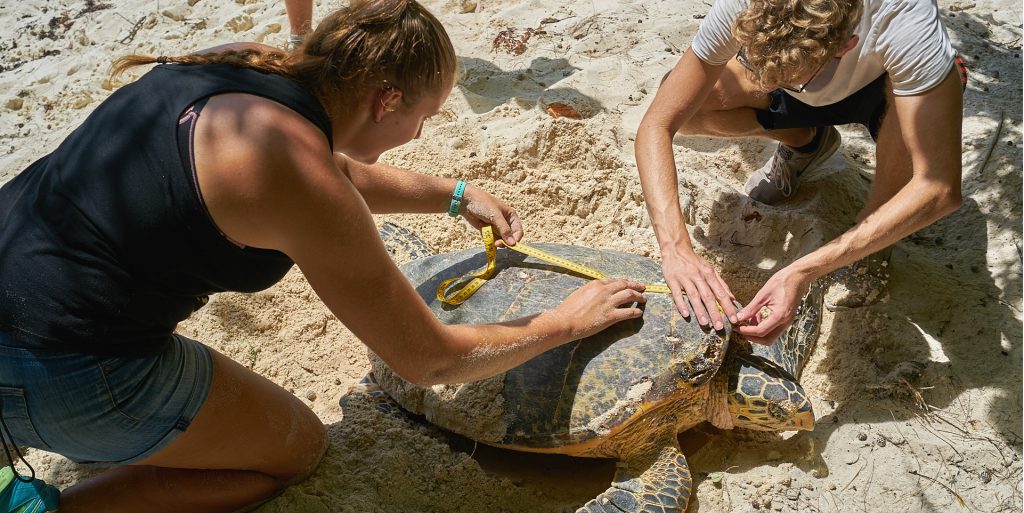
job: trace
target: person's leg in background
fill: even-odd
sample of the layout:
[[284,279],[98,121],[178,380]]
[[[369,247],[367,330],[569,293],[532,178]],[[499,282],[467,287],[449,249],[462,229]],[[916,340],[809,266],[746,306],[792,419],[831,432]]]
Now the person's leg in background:
[[312,0],[285,0],[285,4],[290,27],[289,44],[289,48],[294,48],[301,44],[303,38],[306,33],[312,30],[312,24],[313,4]]

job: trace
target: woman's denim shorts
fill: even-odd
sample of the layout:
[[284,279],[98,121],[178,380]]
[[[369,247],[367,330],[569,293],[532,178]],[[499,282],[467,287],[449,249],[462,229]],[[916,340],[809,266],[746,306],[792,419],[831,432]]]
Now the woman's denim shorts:
[[85,354],[40,351],[17,348],[9,336],[0,331],[0,413],[16,444],[54,452],[80,463],[119,464],[138,462],[156,453],[187,429],[208,396],[212,380],[212,359],[208,349],[200,343],[175,334],[163,352],[154,356],[139,358],[105,357]]

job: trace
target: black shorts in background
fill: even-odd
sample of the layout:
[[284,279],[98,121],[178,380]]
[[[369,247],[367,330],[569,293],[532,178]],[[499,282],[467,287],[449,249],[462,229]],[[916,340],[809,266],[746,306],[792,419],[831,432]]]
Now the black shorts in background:
[[[817,107],[808,105],[789,95],[782,89],[775,89],[770,94],[770,110],[755,110],[758,122],[767,130],[793,128],[807,128],[857,123],[864,125],[869,131],[873,140],[877,140],[878,134],[886,109],[886,96],[885,87],[887,74],[884,73],[876,79],[850,96],[833,104]],[[959,55],[955,55],[953,59],[959,73],[963,92],[967,90],[968,72],[965,63]]]
[[867,127],[873,139],[876,140],[886,108],[886,100],[885,87],[887,74],[883,74],[876,79],[853,94],[835,103],[823,106],[812,106],[804,103],[778,88],[770,92],[770,106],[768,110],[755,110],[757,119],[766,130],[794,128],[808,128],[858,123]]

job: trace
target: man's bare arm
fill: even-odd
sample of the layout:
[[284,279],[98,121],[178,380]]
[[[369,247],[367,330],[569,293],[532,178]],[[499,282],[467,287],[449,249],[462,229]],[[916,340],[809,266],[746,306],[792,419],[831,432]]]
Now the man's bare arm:
[[672,143],[672,138],[680,129],[700,108],[712,90],[724,67],[707,64],[689,50],[665,79],[639,126],[635,146],[637,164],[646,205],[661,251],[666,282],[672,290],[674,301],[681,314],[688,317],[689,313],[683,298],[683,292],[688,296],[697,318],[702,325],[712,324],[717,328],[724,326],[716,302],[720,304],[731,321],[736,321],[731,292],[715,270],[695,253],[686,228],[686,222],[681,211]]
[[[781,270],[769,280],[755,297],[739,314],[741,321],[751,319],[766,305],[773,312],[755,325],[740,327],[740,333],[754,341],[770,342],[791,322],[796,303],[811,281],[880,250],[957,210],[961,203],[961,159],[962,91],[957,70],[952,70],[939,85],[919,95],[894,97],[894,107],[885,119],[880,139],[888,134],[901,137],[912,166],[909,181],[888,200],[839,237]],[[880,151],[880,158],[899,158],[899,151]],[[880,160],[877,168],[882,169],[890,163]],[[900,131],[892,130],[897,122]]]

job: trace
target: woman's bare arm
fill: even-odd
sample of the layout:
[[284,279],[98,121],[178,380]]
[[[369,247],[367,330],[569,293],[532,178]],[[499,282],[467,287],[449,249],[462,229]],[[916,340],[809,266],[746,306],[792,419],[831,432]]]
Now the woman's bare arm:
[[325,304],[356,335],[401,376],[415,383],[461,382],[484,378],[519,364],[559,344],[593,334],[617,321],[640,316],[640,309],[618,306],[643,300],[641,284],[622,280],[594,281],[576,292],[555,310],[508,322],[495,324],[446,326],[437,320],[391,260],[377,234],[370,211],[356,187],[337,166],[324,135],[305,119],[275,102],[248,95],[236,94],[215,97],[205,106],[196,135],[196,157],[199,182],[211,216],[225,235],[250,246],[280,250],[292,258]]

